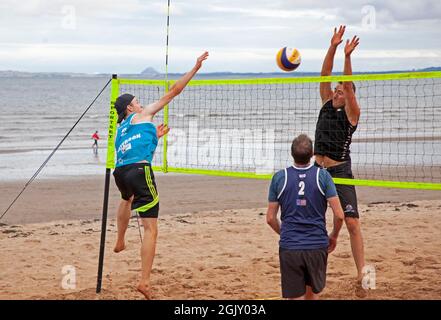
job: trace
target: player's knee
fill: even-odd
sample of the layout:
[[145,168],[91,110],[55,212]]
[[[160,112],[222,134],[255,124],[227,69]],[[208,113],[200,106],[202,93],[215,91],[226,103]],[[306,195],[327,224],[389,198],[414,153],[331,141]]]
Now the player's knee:
[[361,234],[360,225],[359,220],[355,218],[345,218],[345,222],[349,233],[350,233],[351,236],[355,236]]
[[133,201],[133,197],[127,200],[125,199],[121,199],[120,204],[120,209],[125,211],[129,210],[130,212],[132,201]]
[[151,239],[152,238],[156,240],[158,236],[158,232],[157,227],[156,229],[152,229],[150,232]]
[[158,231],[157,224],[152,223],[148,223],[144,225],[144,229],[145,233],[152,237],[156,239],[158,235]]

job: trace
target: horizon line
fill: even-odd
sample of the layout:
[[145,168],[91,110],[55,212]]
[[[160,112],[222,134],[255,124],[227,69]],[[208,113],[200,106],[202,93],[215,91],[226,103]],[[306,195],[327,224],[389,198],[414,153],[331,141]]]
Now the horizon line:
[[[12,73],[35,74],[45,74],[64,75],[68,74],[73,75],[89,75],[93,76],[104,75],[111,75],[115,73],[111,72],[82,72],[60,71],[32,71],[10,70],[0,70],[0,73]],[[210,72],[201,72],[197,75],[224,74],[286,74],[284,75],[290,74],[301,73],[299,74],[309,73],[320,74],[320,71],[294,71],[290,72],[276,71],[264,71],[258,72],[248,71],[250,72],[244,71],[239,72],[231,71],[214,71]],[[401,72],[418,71],[432,69],[441,69],[441,66],[436,67],[431,65],[430,67],[395,70],[369,71],[368,70],[362,71],[353,72],[354,74],[373,73],[396,72]],[[155,71],[150,73],[142,71],[138,73],[116,73],[122,75],[165,75],[166,73],[156,71],[155,69],[152,70]],[[185,72],[169,72],[168,75],[181,75],[185,74]],[[335,74],[339,74],[344,72],[339,71],[337,72],[332,72]]]

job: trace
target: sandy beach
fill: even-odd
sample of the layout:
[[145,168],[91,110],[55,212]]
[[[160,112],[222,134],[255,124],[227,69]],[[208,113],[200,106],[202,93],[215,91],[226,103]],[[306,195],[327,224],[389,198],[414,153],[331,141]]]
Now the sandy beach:
[[[268,181],[260,181],[213,177],[176,175],[158,175],[157,179],[161,200],[158,244],[152,277],[154,299],[280,299],[280,280],[278,256],[278,237],[265,223]],[[127,235],[127,249],[119,254],[111,252],[116,236],[115,212],[120,197],[112,180],[102,294],[96,296],[95,291],[99,245],[104,177],[77,177],[55,180],[36,180],[1,222],[0,231],[0,299],[143,299],[134,289],[140,270],[139,246],[140,241],[136,218],[132,220]],[[363,295],[358,294],[353,282],[356,272],[351,253],[347,229],[342,230],[337,249],[329,258],[327,286],[322,295],[322,299],[441,299],[441,198],[439,192],[358,188],[367,262],[376,268],[376,288]],[[2,182],[0,205],[3,211],[21,189],[24,182]],[[64,266],[74,266],[76,274],[76,289],[62,289]],[[328,211],[328,227],[332,220]]]

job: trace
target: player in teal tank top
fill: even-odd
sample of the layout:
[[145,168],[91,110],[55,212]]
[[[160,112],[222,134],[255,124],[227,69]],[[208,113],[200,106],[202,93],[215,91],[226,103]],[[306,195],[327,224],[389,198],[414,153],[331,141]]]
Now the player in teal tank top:
[[156,128],[153,122],[154,116],[181,93],[201,67],[203,62],[208,58],[208,51],[198,58],[194,68],[176,82],[164,96],[157,101],[145,107],[141,106],[136,97],[130,94],[123,94],[116,100],[115,105],[118,115],[118,128],[115,140],[116,158],[116,168],[113,174],[122,198],[119,207],[117,215],[117,222],[118,236],[114,250],[115,254],[125,249],[125,235],[131,215],[131,210],[136,210],[141,218],[144,229],[144,237],[142,242],[141,253],[142,267],[141,278],[136,289],[147,299],[151,298],[150,276],[155,254],[157,231],[157,220],[159,212],[159,198],[151,165],[154,153],[158,143],[158,139],[169,132],[167,126],[161,125]]
[[115,142],[115,148],[117,155],[116,167],[120,167],[131,164],[145,161],[151,164],[154,153],[158,143],[157,130],[154,124],[148,121],[133,124],[132,121],[136,114],[132,114],[122,122],[117,131]]

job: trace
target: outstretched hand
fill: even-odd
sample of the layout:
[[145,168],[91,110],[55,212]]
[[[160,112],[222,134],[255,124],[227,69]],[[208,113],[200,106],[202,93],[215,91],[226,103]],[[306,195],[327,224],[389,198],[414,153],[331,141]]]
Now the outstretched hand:
[[201,68],[203,61],[204,61],[208,58],[209,54],[207,51],[205,52],[201,55],[201,56],[197,58],[197,61],[195,66],[197,69]]
[[157,127],[157,135],[158,139],[159,139],[168,133],[170,130],[167,125],[162,124],[158,126]]
[[355,49],[359,44],[359,40],[361,40],[356,36],[354,36],[351,42],[349,39],[348,39],[345,46],[345,54],[346,56],[350,56]]
[[331,40],[331,45],[336,46],[336,47],[342,43],[343,41],[343,37],[345,32],[346,26],[342,25],[342,27],[341,25],[337,31],[337,28],[334,29],[334,34]]

